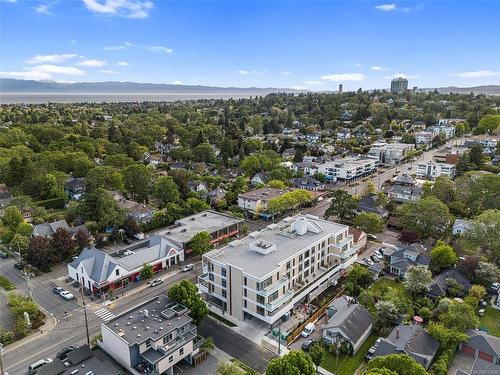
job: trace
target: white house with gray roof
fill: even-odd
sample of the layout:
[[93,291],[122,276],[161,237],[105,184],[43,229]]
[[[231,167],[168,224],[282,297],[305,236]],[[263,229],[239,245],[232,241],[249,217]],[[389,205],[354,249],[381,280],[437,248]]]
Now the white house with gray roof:
[[129,284],[140,280],[140,273],[145,263],[151,265],[155,273],[161,270],[182,262],[184,259],[184,252],[182,248],[162,236],[154,236],[146,241],[126,247],[118,251],[109,254],[94,247],[90,248],[85,248],[75,260],[68,264],[68,276],[72,279],[78,282],[93,293],[98,292],[98,293],[121,288]]
[[353,236],[349,234],[349,227],[310,215],[299,214],[275,224],[271,224],[262,230],[250,233],[248,237],[233,241],[223,248],[213,250],[203,255],[202,261],[203,273],[199,278],[200,289],[210,308],[221,313],[229,320],[240,321],[249,318],[256,318],[267,323],[272,324],[282,317],[290,314],[291,310],[304,301],[308,301],[328,287],[329,283],[339,278],[341,271],[356,262],[358,249],[353,242]]

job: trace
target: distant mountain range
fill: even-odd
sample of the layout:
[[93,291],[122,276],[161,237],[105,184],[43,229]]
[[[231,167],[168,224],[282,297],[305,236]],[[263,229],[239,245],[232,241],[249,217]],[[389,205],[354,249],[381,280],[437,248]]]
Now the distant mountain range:
[[231,87],[216,87],[196,85],[163,84],[128,82],[117,82],[113,81],[105,82],[83,82],[67,83],[51,81],[46,81],[24,80],[5,78],[0,78],[0,92],[5,93],[25,93],[84,94],[101,94],[108,93],[135,94],[139,93],[156,94],[224,94],[247,95],[264,95],[275,92],[280,92],[297,93],[302,91],[285,88]]
[[[264,95],[275,92],[281,92],[294,93],[307,92],[307,90],[299,90],[287,88],[277,88],[269,87],[265,88],[251,87],[218,87],[195,85],[159,84],[149,83],[127,82],[118,82],[114,81],[102,82],[83,82],[67,83],[51,81],[19,80],[21,79],[0,78],[0,92],[4,94],[34,93],[41,94],[136,94],[195,94],[204,95],[202,94],[234,95]],[[464,87],[457,87],[453,86],[436,88],[441,93],[456,93],[467,94],[471,92],[477,94],[500,95],[500,85],[482,85],[484,86]],[[434,88],[424,88],[420,91],[433,91]]]

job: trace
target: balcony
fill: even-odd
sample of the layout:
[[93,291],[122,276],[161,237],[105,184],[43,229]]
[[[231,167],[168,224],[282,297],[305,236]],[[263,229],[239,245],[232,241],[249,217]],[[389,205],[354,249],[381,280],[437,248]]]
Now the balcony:
[[199,287],[201,292],[206,293],[208,293],[208,285],[209,277],[208,273],[205,273],[199,276],[198,277],[198,281]]
[[353,241],[353,235],[348,235],[347,237],[340,241],[332,245],[333,246],[337,248],[342,249],[343,246],[347,244],[348,244]]
[[290,289],[284,293],[282,296],[271,302],[266,304],[266,310],[271,313],[274,311],[293,297],[293,291],[294,290]]
[[358,247],[354,245],[352,247],[346,251],[340,253],[339,256],[343,260],[351,258],[353,255],[357,253],[358,249]]
[[280,278],[277,282],[270,285],[263,289],[256,291],[256,294],[266,297],[270,295],[281,287],[288,284],[289,279],[287,276],[283,276],[285,277]]

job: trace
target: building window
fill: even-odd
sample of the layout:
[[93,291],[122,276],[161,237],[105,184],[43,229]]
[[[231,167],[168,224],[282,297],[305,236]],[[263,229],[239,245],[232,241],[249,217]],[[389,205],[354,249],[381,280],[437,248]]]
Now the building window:
[[181,355],[182,356],[184,352],[184,348],[181,348],[179,351],[179,355]]
[[265,303],[265,298],[263,296],[259,295],[256,296],[257,303],[264,305]]
[[300,256],[299,254],[299,262],[302,262],[303,258],[303,257],[302,253]]
[[222,295],[225,299],[227,297],[227,293],[226,290],[222,290]]
[[244,307],[247,308],[247,301],[245,298],[244,303]]
[[221,268],[221,273],[223,277],[226,277],[226,269],[225,268]]
[[146,342],[146,348],[150,348],[151,346],[151,340],[148,339]]
[[163,338],[163,343],[165,344],[171,341],[173,336],[172,337],[172,333],[169,333],[168,335]]
[[244,277],[244,284],[246,287],[247,283],[247,277]]
[[169,357],[169,363],[172,363],[173,361],[173,357],[174,359],[173,355]]
[[257,306],[256,310],[258,314],[263,316],[265,315],[264,310],[265,309],[259,306]]
[[222,279],[222,287],[224,287],[225,288],[227,284],[226,285],[226,280],[224,279]]
[[286,268],[287,270],[290,269],[290,262],[287,262]]
[[115,271],[115,275],[118,276],[119,276],[119,269],[116,269]]
[[248,289],[244,288],[244,297],[247,297],[247,290]]
[[209,275],[209,279],[210,281],[214,281],[214,276],[211,272]]

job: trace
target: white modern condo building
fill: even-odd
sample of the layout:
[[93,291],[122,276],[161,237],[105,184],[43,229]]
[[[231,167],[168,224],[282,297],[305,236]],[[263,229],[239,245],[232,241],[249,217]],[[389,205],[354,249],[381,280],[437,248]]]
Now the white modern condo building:
[[340,276],[341,271],[351,265],[357,258],[357,248],[353,243],[353,236],[348,233],[350,227],[308,215],[300,214],[283,220],[279,223],[269,225],[264,229],[252,233],[246,238],[234,241],[222,248],[213,250],[203,255],[203,273],[199,278],[200,289],[210,308],[222,313],[230,320],[239,321],[249,318],[257,318],[267,323],[272,324],[282,317],[290,314],[293,308],[304,301],[308,301],[325,289]]

